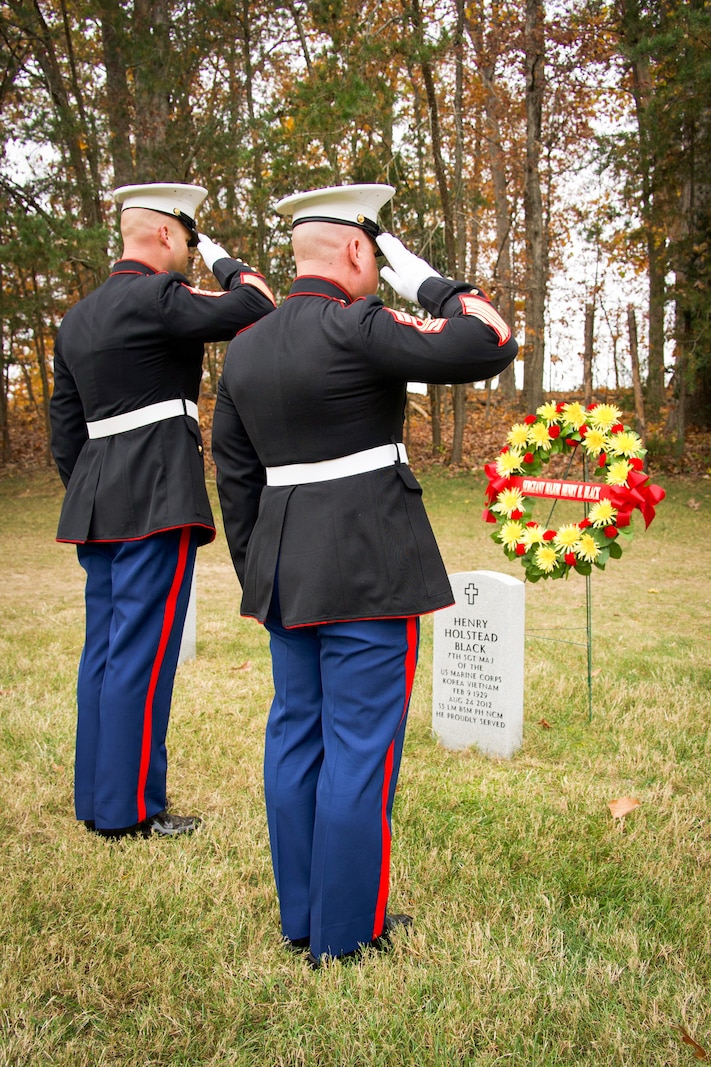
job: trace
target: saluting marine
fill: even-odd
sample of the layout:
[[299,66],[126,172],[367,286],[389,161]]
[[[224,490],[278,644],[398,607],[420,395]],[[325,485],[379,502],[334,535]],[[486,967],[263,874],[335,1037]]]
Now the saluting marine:
[[[517,354],[511,331],[484,294],[471,284],[447,280],[378,226],[378,211],[395,193],[388,185],[354,185],[299,193],[278,203],[277,212],[292,218],[297,277],[284,304],[231,341],[219,385],[213,427],[213,450],[228,543],[243,590],[241,612],[265,623],[270,633],[275,695],[268,720],[265,753],[265,788],[270,842],[284,938],[290,947],[306,949],[315,967],[323,956],[345,958],[367,945],[385,947],[391,929],[410,922],[409,916],[388,913],[392,808],[417,657],[420,615],[453,603],[451,589],[402,440],[407,380],[439,383],[472,381],[498,375]],[[406,299],[419,302],[433,317],[424,319],[389,308],[377,296],[379,250],[389,259],[382,276]]]
[[[173,835],[193,831],[200,819],[166,812],[166,738],[173,685],[197,548],[215,537],[215,530],[204,478],[203,448],[197,410],[205,342],[225,340],[274,309],[274,299],[261,275],[197,232],[194,215],[207,194],[200,186],[162,183],[121,187],[113,194],[121,212],[123,255],[104,284],[72,308],[62,321],[55,344],[54,391],[50,407],[53,454],[66,489],[56,539],[76,544],[79,561],[86,572],[86,637],[79,668],[75,782],[75,815],[91,829],[112,836],[129,833]],[[223,287],[223,292],[192,288],[185,273],[194,246]]]

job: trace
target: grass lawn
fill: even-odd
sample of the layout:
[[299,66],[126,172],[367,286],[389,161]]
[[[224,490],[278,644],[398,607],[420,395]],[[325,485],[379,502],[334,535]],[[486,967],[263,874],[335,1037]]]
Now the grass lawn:
[[[593,716],[588,722],[584,578],[526,585],[525,727],[523,748],[509,761],[442,749],[431,735],[432,619],[426,619],[395,812],[391,905],[416,917],[413,930],[398,935],[392,953],[315,971],[281,948],[261,786],[263,730],[272,691],[266,635],[257,624],[239,618],[239,592],[222,533],[198,555],[198,657],[179,668],[169,737],[171,798],[176,811],[201,813],[205,824],[195,837],[177,841],[99,840],[74,821],[72,805],[74,685],[83,636],[83,575],[72,548],[53,543],[62,489],[53,474],[0,479],[0,1067],[82,1067],[172,1065],[223,1067],[413,1067],[691,1064],[711,1055],[711,596],[711,480],[666,481],[667,497],[648,532],[637,512],[633,546],[593,577]],[[490,569],[523,577],[491,540],[481,517],[484,480],[470,474],[422,476],[428,508],[449,570]],[[614,818],[607,804],[629,795],[641,804],[623,819]]]

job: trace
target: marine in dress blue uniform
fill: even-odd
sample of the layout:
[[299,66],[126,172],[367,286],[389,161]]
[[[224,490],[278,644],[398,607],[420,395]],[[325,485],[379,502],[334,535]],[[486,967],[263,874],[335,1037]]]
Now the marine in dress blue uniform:
[[[207,193],[200,187],[164,183],[120,188],[113,195],[122,208],[121,226],[125,252],[104,284],[72,308],[62,322],[56,339],[51,407],[52,450],[66,491],[58,527],[57,540],[76,544],[79,561],[86,572],[86,637],[78,673],[75,802],[76,817],[101,833],[152,832],[170,835],[192,831],[200,820],[166,812],[166,737],[173,686],[197,549],[214,538],[215,530],[204,479],[203,448],[197,415],[204,342],[225,340],[274,309],[274,300],[262,276],[197,231],[193,215]],[[223,287],[219,292],[193,288],[185,275],[189,248],[196,246]]]
[[[378,211],[395,193],[391,186],[360,185],[318,190],[281,200],[276,210],[292,217],[297,277],[285,302],[273,314],[239,334],[230,344],[219,386],[213,425],[213,448],[226,535],[243,592],[241,612],[265,623],[270,635],[275,693],[265,734],[265,791],[271,851],[284,937],[290,946],[308,948],[313,966],[323,957],[347,957],[366,945],[382,946],[391,928],[410,917],[390,915],[388,908],[392,809],[417,658],[419,616],[453,603],[452,592],[402,441],[407,381],[466,382],[496,376],[518,351],[510,330],[483,293],[471,284],[445,279],[377,225]],[[390,261],[382,273],[400,295],[419,302],[430,314],[424,319],[388,307],[374,295],[378,287],[377,245]]]

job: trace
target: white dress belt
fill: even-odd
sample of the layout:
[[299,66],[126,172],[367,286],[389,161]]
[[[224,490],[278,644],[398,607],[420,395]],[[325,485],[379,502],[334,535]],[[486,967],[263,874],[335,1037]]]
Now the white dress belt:
[[194,401],[179,399],[173,399],[160,402],[104,419],[87,423],[87,427],[89,438],[94,439],[122,433],[137,428],[180,416],[186,415],[198,422],[198,410],[197,405]]
[[408,463],[406,448],[401,442],[393,443],[372,448],[334,459],[309,463],[300,463],[266,468],[267,486],[289,486],[337,479],[381,469],[396,463]]

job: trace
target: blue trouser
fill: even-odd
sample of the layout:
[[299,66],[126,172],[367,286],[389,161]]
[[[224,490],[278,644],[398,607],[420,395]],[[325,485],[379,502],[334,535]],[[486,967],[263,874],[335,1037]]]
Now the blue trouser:
[[357,621],[284,629],[274,608],[265,622],[270,633],[275,694],[267,724],[265,754],[265,791],[272,858],[284,935],[293,940],[309,937],[312,954],[340,956],[382,934],[389,887],[391,814],[401,757],[408,709],[417,658],[419,627],[418,618]]
[[194,568],[197,542],[195,533],[188,527],[133,541],[82,544],[77,547],[79,561],[86,572],[86,636],[78,673],[77,697],[78,709],[75,772],[75,811],[79,820],[94,820],[98,828],[115,829],[130,826],[165,809],[167,764],[166,739],[173,686]]

